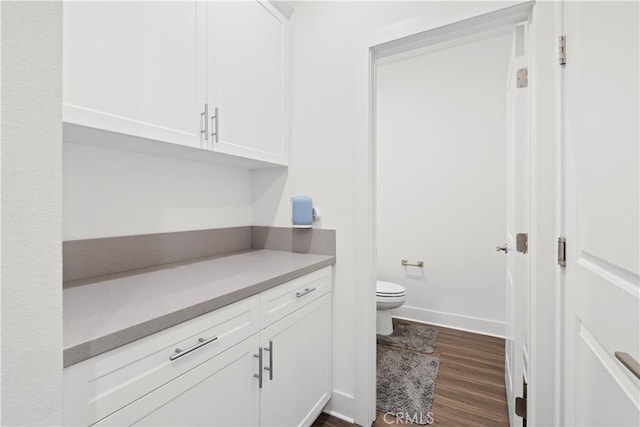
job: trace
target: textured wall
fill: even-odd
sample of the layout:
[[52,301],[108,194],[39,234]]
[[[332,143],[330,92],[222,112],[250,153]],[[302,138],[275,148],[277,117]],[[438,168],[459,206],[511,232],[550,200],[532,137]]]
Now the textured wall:
[[1,195],[1,304],[2,332],[1,337],[2,425],[60,425],[62,421],[62,300],[61,247],[62,215],[61,202],[62,148],[61,95],[62,25],[62,4],[58,1],[44,2],[1,2],[1,23],[2,80],[1,95],[2,110]]

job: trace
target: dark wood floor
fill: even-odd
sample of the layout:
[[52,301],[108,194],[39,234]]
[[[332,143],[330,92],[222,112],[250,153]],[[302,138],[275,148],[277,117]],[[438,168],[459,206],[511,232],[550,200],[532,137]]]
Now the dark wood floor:
[[[433,426],[509,426],[504,378],[504,339],[492,337],[440,327],[431,326],[438,330],[435,352],[431,354],[440,358],[440,364],[436,384],[434,401],[432,407]],[[312,427],[344,427],[353,425],[323,413],[314,423]],[[393,418],[379,412],[373,426],[380,427],[396,423]],[[400,422],[396,424],[412,425]],[[401,320],[394,320],[398,322],[408,322]]]

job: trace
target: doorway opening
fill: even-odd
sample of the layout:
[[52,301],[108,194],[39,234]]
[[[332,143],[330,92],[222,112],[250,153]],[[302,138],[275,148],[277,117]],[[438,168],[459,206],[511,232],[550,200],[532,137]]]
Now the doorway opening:
[[[400,340],[408,328],[429,324],[436,331],[435,350],[423,351],[423,358],[474,358],[473,352],[456,354],[471,338],[489,339],[475,347],[495,350],[493,384],[495,396],[506,396],[486,421],[492,424],[514,424],[516,417],[513,402],[522,392],[522,376],[526,375],[527,259],[516,251],[516,235],[527,229],[529,130],[529,96],[524,74],[528,66],[527,37],[531,4],[518,8],[510,8],[374,47],[371,62],[371,150],[374,155],[372,183],[375,211],[374,231],[375,238],[378,318],[390,307],[396,327],[392,335]],[[418,389],[433,388],[426,407],[389,407],[388,398],[379,394],[391,390],[397,405],[397,394],[409,393],[405,401],[415,400],[408,389],[416,389],[416,384],[386,374],[378,377],[376,420],[385,424],[385,413],[405,413],[404,422],[417,416],[427,420],[448,419],[457,399],[464,399],[465,389],[456,390],[440,382],[455,381],[436,359],[433,372],[434,384],[419,384]],[[410,346],[379,341],[378,364],[390,373],[388,364],[425,365],[424,361],[413,361]],[[438,350],[438,333],[443,337],[444,354]],[[389,333],[387,329],[378,321],[378,332]],[[438,393],[438,384],[447,392]],[[461,344],[456,351],[455,339]]]

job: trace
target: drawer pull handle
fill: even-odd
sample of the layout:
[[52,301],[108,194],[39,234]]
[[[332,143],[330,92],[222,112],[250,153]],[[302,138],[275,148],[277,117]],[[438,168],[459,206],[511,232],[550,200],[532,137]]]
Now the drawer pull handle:
[[200,130],[201,134],[204,134],[204,140],[208,140],[209,133],[208,122],[208,104],[205,104],[203,113],[201,113],[201,118],[204,118],[204,130]]
[[267,368],[265,365],[264,370],[265,370],[269,372],[269,379],[273,381],[273,342],[271,339],[269,342],[269,348],[265,347],[263,350],[269,352],[269,365]]
[[640,378],[640,364],[632,357],[628,354],[623,352],[615,352],[615,357],[634,375],[638,378]]
[[297,292],[296,295],[297,298],[300,298],[316,290],[315,286],[314,288],[307,288],[303,291],[301,292]]
[[259,366],[258,369],[258,373],[253,375],[254,377],[258,379],[259,383],[259,389],[262,389],[263,385],[263,374],[262,370],[263,362],[263,349],[261,346],[258,351],[258,354],[254,354],[254,358],[258,358],[258,362]]
[[212,342],[217,340],[218,338],[216,335],[208,339],[199,338],[198,343],[193,346],[188,348],[184,350],[177,348],[175,350],[175,354],[171,355],[169,359],[173,361],[190,353]]
[[[218,107],[214,107],[214,115],[211,116],[211,125],[212,129],[211,136],[212,137],[214,142],[219,142],[219,124],[218,117],[219,119]],[[213,130],[215,127],[215,133]]]

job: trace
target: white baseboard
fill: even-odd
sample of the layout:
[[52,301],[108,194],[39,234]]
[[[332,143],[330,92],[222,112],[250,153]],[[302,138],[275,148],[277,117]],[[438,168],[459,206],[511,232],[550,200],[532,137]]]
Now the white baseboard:
[[355,404],[354,397],[345,393],[335,390],[333,390],[331,399],[322,412],[324,412],[349,423],[354,423]]
[[449,328],[502,338],[505,338],[505,323],[493,320],[457,314],[436,311],[407,306],[403,306],[393,311],[393,317],[426,323]]

